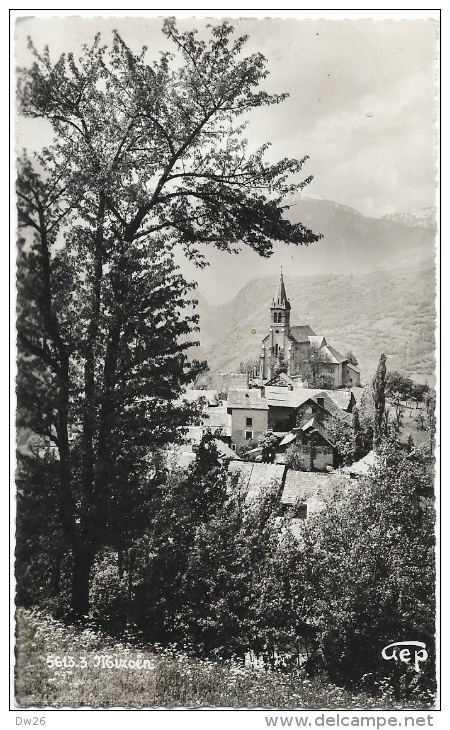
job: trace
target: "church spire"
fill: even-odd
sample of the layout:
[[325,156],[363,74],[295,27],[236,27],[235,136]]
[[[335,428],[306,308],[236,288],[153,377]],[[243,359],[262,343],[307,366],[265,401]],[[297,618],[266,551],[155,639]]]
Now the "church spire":
[[286,294],[283,276],[282,267],[281,268],[280,279],[276,293],[272,303],[272,308],[276,308],[291,309],[291,306]]

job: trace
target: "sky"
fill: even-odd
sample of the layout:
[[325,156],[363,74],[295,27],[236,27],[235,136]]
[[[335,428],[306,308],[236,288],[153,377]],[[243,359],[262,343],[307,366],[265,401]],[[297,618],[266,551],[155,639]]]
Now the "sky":
[[[232,22],[239,34],[248,34],[246,53],[261,52],[267,59],[269,74],[263,85],[270,92],[289,92],[289,99],[282,104],[255,111],[250,118],[247,135],[254,146],[271,141],[270,158],[309,156],[303,176],[314,175],[314,181],[303,191],[306,196],[319,196],[355,208],[364,215],[374,217],[401,211],[413,212],[436,203],[438,29],[436,20],[423,17],[406,18],[404,13],[390,19],[339,19],[329,11],[326,19],[239,18],[234,10]],[[96,32],[101,31],[105,44],[109,41],[113,29],[118,29],[125,41],[136,50],[145,44],[153,56],[170,45],[161,32],[161,18],[129,18],[107,17],[100,17],[30,17],[18,19],[16,29],[16,52],[18,65],[27,65],[31,58],[27,49],[27,36],[31,36],[38,49],[47,43],[55,60],[64,51],[80,52],[82,43],[90,43]],[[212,267],[197,277],[206,296],[218,301],[227,299],[249,274],[239,271],[234,288],[217,282],[223,256],[214,258]],[[19,146],[38,147],[51,141],[45,126],[33,120],[25,120],[18,123]],[[285,256],[276,262],[258,262],[252,274],[271,273],[287,261]],[[204,35],[206,20],[178,18],[180,30],[195,27]],[[227,280],[239,267],[235,257],[226,257]],[[211,269],[216,267],[217,260],[219,268],[213,276]]]

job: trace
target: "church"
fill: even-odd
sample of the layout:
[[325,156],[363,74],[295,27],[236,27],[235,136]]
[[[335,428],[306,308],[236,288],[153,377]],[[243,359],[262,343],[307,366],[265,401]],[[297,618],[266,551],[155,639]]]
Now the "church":
[[260,376],[264,382],[272,379],[282,371],[295,380],[300,380],[305,387],[335,389],[360,385],[360,370],[328,343],[323,335],[317,335],[308,324],[290,325],[291,306],[287,297],[282,271],[279,284],[270,308],[270,330],[262,341],[260,360]]

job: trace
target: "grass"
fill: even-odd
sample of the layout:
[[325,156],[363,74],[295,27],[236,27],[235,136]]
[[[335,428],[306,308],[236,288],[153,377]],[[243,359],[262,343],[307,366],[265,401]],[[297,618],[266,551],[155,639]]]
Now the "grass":
[[[403,707],[388,693],[378,700],[364,693],[353,694],[319,678],[309,679],[229,664],[224,665],[168,652],[157,653],[125,640],[119,642],[91,628],[81,628],[67,625],[39,612],[19,609],[17,616],[16,665],[16,701],[19,707],[131,707],[135,708],[178,707],[196,708],[215,707],[242,708],[317,709],[326,708],[399,709]],[[127,666],[108,668],[96,665],[96,657],[109,655],[123,661]],[[73,658],[76,666],[51,666],[46,662],[48,657],[61,663],[64,656]],[[131,669],[128,662],[147,659],[146,666]],[[422,703],[417,709],[425,709]]]

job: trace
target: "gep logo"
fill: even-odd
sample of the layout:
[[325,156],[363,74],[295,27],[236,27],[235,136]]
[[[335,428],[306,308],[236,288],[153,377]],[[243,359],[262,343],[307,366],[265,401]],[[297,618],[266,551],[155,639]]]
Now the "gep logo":
[[393,643],[385,647],[381,652],[382,656],[385,660],[393,660],[409,664],[413,660],[415,671],[420,672],[419,664],[428,658],[428,654],[425,643],[418,641],[403,641]]

